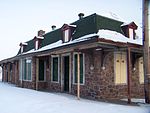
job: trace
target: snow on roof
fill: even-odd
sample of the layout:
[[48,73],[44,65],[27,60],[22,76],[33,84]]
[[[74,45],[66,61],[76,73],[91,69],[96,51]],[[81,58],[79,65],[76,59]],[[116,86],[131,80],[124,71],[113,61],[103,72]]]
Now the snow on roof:
[[78,26],[76,25],[70,25],[69,23],[69,26],[74,27]]
[[120,26],[125,26],[130,24],[131,23],[127,23],[125,22]]
[[23,42],[21,42],[20,45],[29,45],[27,43]]
[[90,35],[86,35],[77,39],[69,41],[70,42],[64,43],[63,44],[62,40],[60,40],[51,44],[45,46],[37,50],[33,49],[30,50],[26,52],[25,52],[21,54],[26,54],[31,53],[43,51],[51,49],[58,47],[59,47],[71,44],[75,43],[80,42],[91,39],[93,36],[99,36],[96,34],[88,34]]
[[101,13],[101,17],[102,16],[115,20],[123,22],[127,22],[125,20],[115,13],[110,11],[106,12],[107,11],[101,11],[100,15]]
[[126,37],[120,33],[119,33],[115,31],[106,30],[102,29],[103,30],[99,30],[98,33],[95,33],[87,35],[84,36],[74,40],[72,40],[66,43],[63,43],[62,40],[60,40],[56,42],[45,46],[37,50],[33,49],[28,51],[29,52],[22,53],[25,54],[30,53],[43,51],[48,50],[59,47],[67,45],[76,43],[81,42],[87,40],[89,40],[95,36],[99,36],[99,38],[102,38],[107,40],[111,40],[115,42],[131,43],[134,44],[142,45],[142,39],[139,38],[135,39],[131,39],[127,37]]
[[43,35],[42,37],[40,36],[39,36],[36,36],[37,39],[44,39]]
[[142,45],[142,39],[141,38],[133,39],[126,37],[120,33],[119,33],[115,31],[106,30],[102,29],[104,30],[99,30],[99,32],[97,33],[99,36],[99,38],[102,38],[114,41],[115,42],[132,43],[135,44]]

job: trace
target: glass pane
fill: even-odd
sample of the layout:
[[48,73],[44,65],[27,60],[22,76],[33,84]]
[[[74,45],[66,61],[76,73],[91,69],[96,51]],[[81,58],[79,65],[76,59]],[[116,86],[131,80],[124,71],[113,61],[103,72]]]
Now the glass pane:
[[80,83],[83,83],[83,54],[80,54]]
[[74,57],[74,82],[77,83],[77,54],[75,54]]
[[39,60],[39,81],[44,81],[44,60]]
[[53,58],[53,81],[58,81],[58,57],[54,57],[56,58]]
[[68,42],[69,40],[69,29],[68,29],[64,31],[64,42]]
[[26,70],[27,72],[26,67],[26,60],[23,60],[23,77],[25,81],[27,79],[26,74]]
[[28,67],[27,65],[28,70],[27,74],[28,72],[28,80],[31,80],[31,70],[32,66],[31,68],[31,63],[27,63]]

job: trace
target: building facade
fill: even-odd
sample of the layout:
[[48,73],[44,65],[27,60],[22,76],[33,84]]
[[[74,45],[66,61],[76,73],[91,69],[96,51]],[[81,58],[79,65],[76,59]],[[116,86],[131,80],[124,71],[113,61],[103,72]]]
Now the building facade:
[[[28,88],[38,90],[44,90],[58,92],[63,92],[76,95],[79,90],[81,97],[99,100],[102,99],[113,99],[136,98],[144,98],[144,82],[143,65],[142,42],[140,38],[136,36],[136,31],[138,27],[134,22],[127,24],[118,20],[113,19],[95,14],[86,17],[85,18],[83,14],[79,14],[79,20],[76,21],[70,24],[65,24],[60,28],[56,29],[53,25],[53,30],[47,33],[41,29],[38,33],[33,39],[24,43],[20,43],[20,48],[18,53],[16,56],[0,61],[2,69],[2,82],[8,82],[14,84],[19,87]],[[76,86],[80,85],[80,89]]]

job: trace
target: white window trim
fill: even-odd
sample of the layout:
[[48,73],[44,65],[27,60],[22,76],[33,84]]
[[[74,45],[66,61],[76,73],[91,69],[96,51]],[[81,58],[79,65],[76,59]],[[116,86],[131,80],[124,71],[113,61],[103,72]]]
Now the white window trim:
[[[83,54],[83,83],[80,83],[80,85],[85,85],[85,54],[84,53],[80,53],[79,54]],[[79,53],[76,52],[74,52],[73,55],[73,84],[76,85],[78,84],[76,83],[75,82],[75,76],[74,72],[75,68],[74,64],[75,60],[75,55],[77,55]]]
[[[30,64],[31,62],[31,80],[28,80],[28,74],[25,76],[27,76],[27,80],[26,78],[25,80],[23,76],[23,81],[30,81],[31,83],[32,79],[32,58],[27,58],[25,59],[27,63],[27,60],[31,60]],[[26,67],[26,69],[27,69],[27,68]],[[27,71],[28,73],[28,70]]]
[[[32,58],[27,58],[23,59],[20,59],[21,66],[21,70],[20,67],[20,63],[19,66],[19,74],[22,74],[20,75],[19,76],[19,80],[23,81],[27,81],[32,82]],[[31,60],[31,80],[25,79],[24,80],[23,71],[23,60]],[[29,76],[27,75],[26,75],[27,77]],[[20,71],[21,71],[21,72],[20,73]],[[21,77],[21,78],[20,79],[20,77]]]
[[[60,70],[60,59],[59,55],[51,55],[51,69],[50,67],[51,71],[51,82],[55,83],[59,83]],[[53,58],[58,58],[58,81],[53,81]]]
[[[126,83],[116,83],[116,54],[125,54],[127,53],[123,52],[119,51],[120,52],[114,52],[114,81],[115,85],[127,85],[127,63],[126,66]],[[126,63],[127,61],[127,55],[126,56]]]

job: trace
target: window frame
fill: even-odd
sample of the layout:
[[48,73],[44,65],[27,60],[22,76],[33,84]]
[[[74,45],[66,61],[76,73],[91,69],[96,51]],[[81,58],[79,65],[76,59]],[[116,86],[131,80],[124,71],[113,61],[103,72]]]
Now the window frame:
[[[32,58],[26,58],[24,59],[20,59],[19,68],[19,80],[28,81],[32,81]],[[31,70],[31,74],[30,72],[31,76],[31,79],[29,79],[29,74],[28,70],[29,68],[27,64],[27,61],[30,60]],[[26,62],[25,63],[25,64],[22,63]],[[26,76],[26,80],[25,78]],[[20,66],[21,66],[21,67],[20,68]],[[27,67],[24,67],[25,66]]]
[[[73,55],[73,84],[76,85],[78,84],[75,82],[75,55],[79,54],[76,52],[74,52]],[[78,53],[83,55],[83,83],[80,83],[80,85],[84,85],[85,83],[85,54],[80,52],[81,53]]]
[[[51,55],[51,82],[55,83],[59,83],[60,70],[60,59],[59,55]],[[57,81],[53,81],[53,58],[58,58],[58,76],[57,74],[58,80]]]
[[[44,80],[39,80],[39,77],[38,77],[38,82],[45,82],[46,81],[46,75],[47,75],[46,70],[47,69],[47,62],[45,60],[43,61],[44,62]],[[38,76],[40,76],[38,75]],[[38,62],[39,63],[39,62]],[[39,67],[38,67],[39,68]]]

